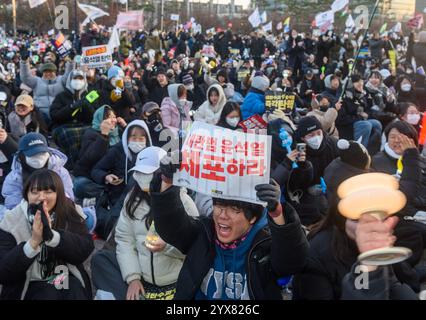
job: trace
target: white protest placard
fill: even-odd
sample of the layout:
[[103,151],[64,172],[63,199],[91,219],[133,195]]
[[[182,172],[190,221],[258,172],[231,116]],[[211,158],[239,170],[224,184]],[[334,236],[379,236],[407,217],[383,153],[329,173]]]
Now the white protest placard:
[[335,0],[331,8],[333,12],[337,12],[343,10],[349,4],[349,0]]
[[107,44],[105,45],[94,46],[88,47],[83,47],[82,50],[81,66],[87,66],[90,68],[101,68],[106,66],[107,64],[112,63],[112,55],[109,50]]
[[250,23],[253,27],[254,28],[258,27],[261,23],[261,16],[260,16],[258,8],[256,8],[254,12],[250,15],[248,19]]
[[317,14],[315,18],[316,26],[319,27],[323,26],[325,24],[332,23],[330,24],[334,23],[334,13],[331,9],[330,11],[328,11]]
[[214,49],[214,46],[210,45],[203,45],[201,52],[203,55],[211,58],[215,58],[216,57],[216,53]]
[[169,18],[173,21],[179,21],[179,14],[171,14],[171,18]]
[[173,184],[179,186],[186,187],[198,192],[218,198],[238,200],[252,203],[265,204],[256,197],[255,185],[269,183],[270,172],[271,136],[246,133],[227,129],[196,121],[191,128],[182,147],[182,164],[180,170],[173,176]]

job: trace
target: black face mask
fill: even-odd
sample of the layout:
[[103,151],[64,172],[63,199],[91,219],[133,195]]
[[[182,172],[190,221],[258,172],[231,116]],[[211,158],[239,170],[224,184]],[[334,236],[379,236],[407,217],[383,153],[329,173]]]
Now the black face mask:
[[158,133],[159,132],[163,129],[162,120],[162,119],[159,113],[154,113],[150,115],[149,114],[147,121],[146,120],[148,127]]
[[320,106],[320,111],[325,112],[329,109],[329,108],[328,104],[327,106]]

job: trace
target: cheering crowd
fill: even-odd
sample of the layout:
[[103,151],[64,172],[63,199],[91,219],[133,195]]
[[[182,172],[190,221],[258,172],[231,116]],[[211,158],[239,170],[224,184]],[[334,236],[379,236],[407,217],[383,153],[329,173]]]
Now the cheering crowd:
[[[231,300],[298,299],[418,299],[426,274],[422,259],[426,238],[426,152],[422,152],[426,137],[426,119],[422,103],[426,98],[426,32],[370,33],[363,40],[361,34],[326,32],[318,36],[295,29],[277,35],[255,31],[245,36],[229,30],[207,34],[180,32],[122,32],[111,63],[97,69],[81,65],[81,48],[109,43],[110,33],[95,24],[88,24],[81,36],[71,35],[72,51],[64,57],[58,54],[46,34],[20,33],[16,38],[6,35],[0,53],[0,285],[1,299],[115,299],[119,300],[160,299]],[[260,119],[272,141],[269,184],[256,185],[257,198],[267,203],[266,207],[237,200],[216,198],[173,185],[172,176],[180,167],[174,160],[192,122],[199,121],[231,130],[246,131],[242,123],[253,118]],[[407,198],[407,205],[392,218],[381,221],[364,216],[358,221],[346,219],[339,213],[337,188],[346,179],[367,172],[382,172],[399,178],[399,188]],[[369,267],[369,288],[361,290],[355,287],[359,254],[370,250],[395,245],[408,247],[413,253],[408,260],[386,267]],[[271,107],[265,102],[268,95],[294,96],[294,105],[286,109]],[[104,241],[103,249],[95,250],[94,241]],[[67,273],[58,273],[58,267],[66,267]],[[67,288],[58,290],[58,283],[65,283]]]

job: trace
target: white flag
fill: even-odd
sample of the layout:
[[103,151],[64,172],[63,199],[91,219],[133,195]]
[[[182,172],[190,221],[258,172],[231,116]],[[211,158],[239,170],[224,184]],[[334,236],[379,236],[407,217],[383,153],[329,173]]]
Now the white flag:
[[262,23],[266,23],[267,21],[267,15],[266,11],[264,11],[261,16],[261,21]]
[[94,20],[100,17],[105,16],[109,16],[109,13],[106,12],[96,7],[90,5],[82,4],[81,5],[78,1],[78,5],[81,10],[87,15],[86,19],[84,20],[82,24],[83,26],[90,22],[90,20]]
[[179,14],[171,14],[171,20],[174,21],[179,21]]
[[355,22],[351,14],[350,14],[347,19],[345,25],[347,30],[345,31],[350,32],[355,26]]
[[250,15],[248,19],[250,23],[254,28],[258,27],[261,23],[261,19],[258,8],[256,8],[254,12]]
[[349,4],[349,0],[335,0],[331,8],[333,12],[337,12],[342,10]]
[[127,0],[119,0],[120,4],[124,5],[125,4],[129,1]]
[[329,23],[333,24],[334,22],[334,13],[331,9],[330,11],[323,12],[316,15],[315,19],[316,23],[316,26],[320,28],[322,26],[325,24],[329,24]]
[[119,47],[120,45],[120,40],[119,31],[116,25],[114,25],[108,44],[108,48],[110,53],[113,53],[115,48]]
[[400,33],[402,29],[402,25],[401,22],[398,22],[390,31],[390,33],[394,32],[395,33]]
[[34,8],[46,2],[46,0],[29,0],[29,4],[30,8]]
[[272,21],[270,21],[270,22],[264,25],[263,24],[263,29],[265,32],[272,31]]

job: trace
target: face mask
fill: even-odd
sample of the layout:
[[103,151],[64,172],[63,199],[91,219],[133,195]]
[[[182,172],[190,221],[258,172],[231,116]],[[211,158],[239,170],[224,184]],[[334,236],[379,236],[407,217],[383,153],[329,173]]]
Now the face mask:
[[231,118],[227,118],[225,119],[227,124],[232,127],[234,128],[237,127],[238,123],[240,122],[240,118],[238,117],[233,117]]
[[324,106],[320,106],[320,111],[325,112],[329,109],[329,106],[327,105],[322,105]]
[[406,75],[407,74],[409,75],[413,73],[413,70],[409,69],[407,69],[406,71]]
[[315,150],[318,150],[320,148],[323,138],[323,137],[321,134],[320,136],[316,136],[308,139],[306,141],[309,147]]
[[141,151],[146,147],[146,142],[136,142],[132,141],[128,143],[128,147],[133,153],[137,154]]
[[420,119],[420,115],[418,114],[408,114],[407,117],[407,121],[409,124],[416,125],[419,123]]
[[31,157],[25,157],[25,158],[27,165],[35,169],[39,169],[43,168],[46,164],[50,156],[48,152],[44,152],[44,153],[37,154]]
[[187,100],[185,99],[179,99],[179,103],[182,107],[183,106],[186,104]]
[[153,178],[153,174],[146,174],[136,171],[135,173],[134,171],[133,177],[138,184],[142,191],[147,192],[148,192],[150,188],[150,184]]
[[407,92],[411,91],[411,84],[405,84],[401,85],[401,87],[402,91]]
[[79,91],[83,89],[85,85],[85,84],[84,80],[73,79],[70,84],[73,89],[77,91]]

